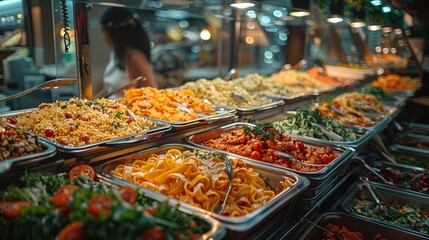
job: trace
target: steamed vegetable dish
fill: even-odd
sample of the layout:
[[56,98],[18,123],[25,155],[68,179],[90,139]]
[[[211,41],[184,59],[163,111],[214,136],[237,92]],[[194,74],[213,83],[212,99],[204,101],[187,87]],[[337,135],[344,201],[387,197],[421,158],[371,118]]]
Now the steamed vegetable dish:
[[116,188],[101,182],[97,182],[90,178],[97,179],[91,167],[83,164],[74,167],[67,178],[49,173],[27,173],[20,177],[19,185],[9,185],[0,195],[0,230],[3,239],[55,239],[59,240],[72,239],[197,239],[210,228],[206,222],[194,220],[191,216],[178,211],[178,207],[173,207],[165,203],[160,203],[146,197],[141,193],[130,187],[122,187]]
[[397,153],[393,153],[393,155],[397,163],[405,164],[413,166],[415,166],[423,168],[429,168],[429,158],[417,155],[408,154],[399,152],[395,152]]
[[318,127],[312,125],[313,122],[327,128],[337,134],[343,138],[345,142],[356,141],[360,137],[352,128],[344,126],[337,120],[328,116],[322,116],[321,112],[317,109],[313,110],[306,108],[301,108],[297,110],[296,114],[288,116],[274,122],[273,123],[274,128],[278,131],[283,134],[289,134],[289,133],[321,139],[325,140],[329,140],[329,137],[323,133],[323,131]]

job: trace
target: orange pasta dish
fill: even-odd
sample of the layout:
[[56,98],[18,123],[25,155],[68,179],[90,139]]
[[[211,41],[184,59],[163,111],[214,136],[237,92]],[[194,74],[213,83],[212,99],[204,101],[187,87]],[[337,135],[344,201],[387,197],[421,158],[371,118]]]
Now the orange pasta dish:
[[[129,90],[124,93],[124,100],[126,105],[136,114],[172,122],[184,122],[200,118],[197,114],[202,112],[206,115],[211,115],[215,114],[212,104],[195,97],[194,91],[184,89],[180,90],[174,90],[170,89],[158,90],[156,88],[148,87],[143,88],[138,88]],[[183,111],[176,106],[175,102],[180,103],[192,111],[188,113]]]
[[[218,205],[223,203],[229,185],[229,181],[226,171],[224,158],[221,153],[206,151],[198,151],[192,152],[187,150],[182,152],[176,149],[171,149],[163,155],[151,155],[146,159],[133,159],[117,166],[111,173],[116,176],[127,180],[146,188],[148,188],[205,210],[211,211]],[[276,193],[268,188],[261,176],[251,168],[246,166],[245,162],[239,159],[229,159],[233,168],[233,177],[232,188],[222,215],[233,217],[245,215],[257,209],[275,197]],[[279,191],[286,189],[294,184],[289,179],[285,179],[280,183],[282,187]]]

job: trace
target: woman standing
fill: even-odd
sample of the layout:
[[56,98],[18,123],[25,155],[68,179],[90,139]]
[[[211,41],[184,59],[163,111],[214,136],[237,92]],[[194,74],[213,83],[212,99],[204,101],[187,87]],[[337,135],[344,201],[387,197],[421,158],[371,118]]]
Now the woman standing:
[[157,87],[155,80],[154,74],[150,60],[150,46],[147,34],[137,19],[125,8],[109,8],[103,15],[100,22],[102,27],[102,31],[106,42],[113,50],[108,63],[105,69],[103,79],[104,87],[104,91],[109,94],[129,83],[130,80],[142,76],[147,80],[142,82],[141,86],[146,86]]

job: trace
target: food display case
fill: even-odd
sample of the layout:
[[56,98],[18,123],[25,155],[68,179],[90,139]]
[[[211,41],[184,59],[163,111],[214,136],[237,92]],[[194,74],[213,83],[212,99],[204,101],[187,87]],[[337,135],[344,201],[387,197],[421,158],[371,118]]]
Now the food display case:
[[[9,179],[12,184],[20,181],[15,176],[22,172],[61,172],[63,176],[84,175],[117,188],[128,187],[158,203],[166,201],[170,207],[176,206],[178,213],[191,217],[205,226],[197,235],[185,233],[177,238],[226,239],[311,239],[329,235],[328,225],[345,224],[340,228],[370,236],[397,237],[423,239],[427,238],[426,226],[399,227],[383,221],[360,216],[350,208],[354,198],[371,201],[370,193],[361,183],[367,176],[370,185],[384,203],[411,204],[427,212],[427,186],[414,190],[382,183],[354,159],[361,158],[377,173],[415,171],[422,182],[428,169],[427,149],[389,142],[386,136],[414,92],[419,88],[420,80],[406,76],[383,74],[383,64],[374,60],[361,33],[346,22],[329,23],[314,3],[308,10],[292,7],[297,1],[251,1],[245,6],[243,2],[166,0],[140,1],[63,0],[51,2],[57,62],[51,66],[44,66],[42,72],[73,66],[73,75],[57,72],[52,77],[77,77],[78,84],[73,86],[73,98],[61,99],[61,88],[51,90],[53,98],[35,106],[0,114],[1,156],[8,154],[10,141],[22,142],[15,132],[37,139],[42,147],[41,151],[0,161],[0,179]],[[152,64],[160,89],[124,86],[104,100],[98,94],[103,87],[103,73],[111,51],[104,39],[99,21],[103,13],[111,7],[128,9],[148,33],[151,40]],[[396,134],[420,145],[426,143],[426,126],[411,123],[402,125]],[[0,190],[0,209],[4,210],[5,202],[25,201],[24,207],[32,206],[28,200],[10,190],[2,182]],[[151,210],[141,210],[147,219],[161,222],[155,229],[167,232],[177,230],[177,223],[163,222]],[[220,193],[207,191],[205,195],[198,195],[207,183],[221,181]],[[247,196],[273,195],[268,202],[252,203]],[[101,193],[90,183],[86,194],[92,198]],[[235,205],[248,211],[239,215],[228,215]],[[101,219],[81,212],[88,224]],[[217,202],[216,206],[207,207],[202,202],[203,197]],[[44,111],[44,119],[21,120]],[[382,152],[373,143],[389,145]],[[0,222],[9,222],[0,210]],[[186,189],[186,196],[179,196],[179,188]],[[244,187],[246,178],[252,178],[254,182]],[[72,203],[78,198],[72,194],[67,196]],[[225,214],[217,210],[225,202]],[[234,165],[230,179],[228,163]],[[162,178],[169,179],[165,186],[160,183]],[[58,237],[63,228],[51,233]],[[208,146],[208,142],[217,142],[217,147]],[[167,192],[167,185],[178,187]],[[117,190],[112,190],[106,195],[113,196]],[[217,194],[225,199],[213,200]],[[72,213],[63,219],[74,219]],[[106,134],[110,136],[105,139],[97,138]],[[97,101],[110,102],[106,106]]]

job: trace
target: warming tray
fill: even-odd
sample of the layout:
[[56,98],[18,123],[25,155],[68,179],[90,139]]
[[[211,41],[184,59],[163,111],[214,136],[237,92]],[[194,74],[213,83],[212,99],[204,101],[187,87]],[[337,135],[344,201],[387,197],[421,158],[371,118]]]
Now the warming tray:
[[269,110],[280,106],[285,104],[284,100],[282,98],[275,96],[265,95],[263,96],[271,100],[271,102],[269,103],[253,107],[248,108],[229,106],[225,106],[228,108],[236,109],[238,115],[248,115],[263,111]]
[[[414,207],[417,207],[424,211],[429,211],[429,198],[421,195],[402,191],[402,190],[390,188],[382,186],[377,186],[371,185],[374,191],[377,195],[381,202],[385,202],[389,203],[393,206],[398,205],[396,204],[403,205],[408,204]],[[352,205],[353,199],[368,200],[374,202],[372,197],[367,189],[362,183],[357,183],[359,184],[352,185],[350,189],[344,196],[345,196],[343,200],[341,200],[339,207],[350,214],[369,221],[372,221],[396,228],[401,229],[404,231],[411,232],[422,235],[429,236],[429,234],[420,232],[397,224],[392,223],[377,219],[370,218],[350,211],[349,209]]]
[[[194,220],[198,223],[204,223],[208,224],[209,228],[204,232],[202,234],[200,239],[208,240],[219,239],[223,239],[226,234],[226,230],[224,226],[217,220],[210,216],[206,214],[202,214],[201,212],[180,206],[178,208],[179,211],[192,216]],[[127,186],[135,187],[134,186],[124,181],[120,181],[116,178],[112,178],[111,176],[97,173],[98,180],[114,187]],[[155,202],[161,202],[156,195],[151,195],[151,193],[145,192],[144,196],[148,198]],[[68,178],[68,173],[64,171],[55,171],[58,176],[62,176]],[[163,201],[168,203],[171,206],[177,206],[177,203],[169,201],[167,199],[163,199]],[[14,184],[15,179],[8,179],[7,184]]]
[[283,170],[290,171],[294,172],[311,179],[316,178],[320,178],[325,179],[327,175],[339,166],[339,163],[346,161],[350,157],[354,151],[354,149],[343,146],[331,144],[327,145],[321,144],[317,142],[311,141],[303,141],[305,145],[313,147],[328,146],[332,148],[341,154],[329,164],[320,170],[315,172],[304,172],[274,164],[256,160],[246,157],[224,151],[218,150],[210,147],[204,146],[201,143],[210,139],[218,137],[233,130],[239,129],[243,128],[247,126],[255,126],[254,124],[246,123],[242,123],[238,122],[224,126],[219,129],[212,130],[197,134],[186,137],[185,141],[196,146],[207,149],[214,150],[227,153],[232,155],[236,157],[239,157],[251,162],[255,162],[269,166],[279,168]]
[[[146,140],[152,136],[158,135],[164,132],[171,130],[171,126],[167,123],[156,121],[156,127],[151,127],[149,130],[134,134],[122,137],[115,138],[93,143],[87,144],[80,146],[70,146],[64,145],[46,138],[43,136],[38,135],[40,139],[42,139],[46,142],[55,146],[59,152],[71,154],[84,154],[91,151],[95,150],[100,147],[105,146],[113,146],[124,145],[137,142]],[[11,117],[31,112],[34,109],[26,109],[28,110],[10,112],[6,114],[0,115],[0,117]]]
[[[425,170],[424,168],[416,167],[408,165],[389,162],[375,162],[372,168],[378,172],[379,174],[381,169],[387,168],[391,168],[403,172],[409,172],[413,175],[417,177],[417,175],[422,174]],[[368,177],[372,185],[377,186],[381,185],[381,186],[393,188],[399,190],[397,191],[409,192],[412,194],[421,194],[428,197],[429,192],[427,193],[421,193],[416,190],[415,191],[410,189],[404,188],[397,186],[389,184],[385,184],[380,180],[372,173],[369,171],[367,171],[364,176]],[[385,174],[381,174],[382,176],[386,176]],[[425,176],[429,175],[428,174],[427,172]],[[427,183],[429,183],[429,182],[425,181]],[[414,171],[416,172],[411,172]]]
[[181,122],[166,121],[164,120],[154,118],[143,116],[141,116],[141,117],[158,122],[159,122],[170,125],[173,129],[180,130],[189,127],[193,127],[205,124],[216,121],[221,120],[229,119],[234,117],[237,111],[234,109],[229,108],[225,107],[215,107],[216,114],[214,115],[206,116],[187,121]]
[[[355,126],[346,126],[352,128],[355,133],[361,135],[359,138],[354,141],[341,141],[325,140],[317,138],[307,136],[299,135],[291,133],[287,133],[287,135],[291,136],[293,138],[303,141],[310,141],[317,142],[323,144],[329,144],[342,145],[356,149],[358,149],[366,143],[372,139],[372,137],[377,133],[371,129]],[[270,122],[273,122],[279,120],[288,116],[296,114],[296,111],[288,111],[283,114],[277,115],[275,119],[270,119]]]
[[[309,185],[309,181],[305,178],[291,172],[285,171],[255,162],[247,161],[246,159],[242,158],[246,164],[254,169],[265,179],[269,186],[273,188],[280,187],[279,182],[288,179],[296,184],[278,193],[273,199],[254,211],[246,215],[239,217],[230,217],[217,214],[205,210],[177,200],[157,192],[144,188],[150,195],[160,201],[165,200],[169,200],[182,206],[200,213],[212,216],[222,222],[226,227],[232,231],[239,232],[247,231],[258,225],[270,215],[279,210],[290,202]],[[128,160],[130,161],[143,158],[145,159],[152,154],[159,154],[164,153],[173,148],[181,150],[203,150],[192,146],[175,143],[173,144],[168,144],[153,148],[148,149],[117,158],[112,159],[101,165],[98,171],[103,175],[119,181],[126,181],[112,175],[111,172],[117,165],[123,163]],[[235,158],[235,156],[227,155],[231,158]]]
[[[365,239],[375,239],[376,233],[380,233],[383,239],[407,239],[424,240],[425,238],[417,235],[413,233],[406,232],[390,226],[386,226],[373,221],[369,221],[364,219],[358,218],[348,214],[340,212],[326,212],[313,222],[318,226],[326,228],[326,224],[330,223],[341,226],[344,226],[348,229],[353,232],[359,232],[363,233]],[[307,223],[308,225],[308,230],[301,236],[300,240],[305,240],[322,239],[324,231],[317,227]],[[305,224],[305,221],[302,223]]]

